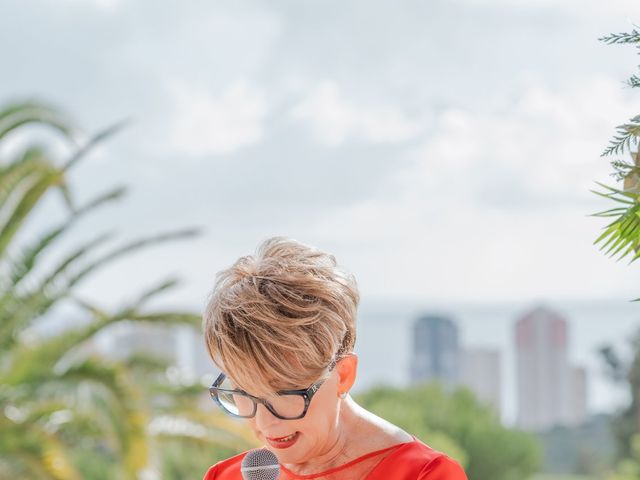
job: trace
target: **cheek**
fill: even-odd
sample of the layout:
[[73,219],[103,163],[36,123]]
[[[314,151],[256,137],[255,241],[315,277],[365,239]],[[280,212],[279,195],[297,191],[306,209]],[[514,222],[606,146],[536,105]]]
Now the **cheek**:
[[316,439],[321,441],[331,436],[337,426],[338,420],[338,402],[330,392],[322,392],[315,396],[304,419],[304,424],[299,425],[306,430],[299,430],[314,435]]

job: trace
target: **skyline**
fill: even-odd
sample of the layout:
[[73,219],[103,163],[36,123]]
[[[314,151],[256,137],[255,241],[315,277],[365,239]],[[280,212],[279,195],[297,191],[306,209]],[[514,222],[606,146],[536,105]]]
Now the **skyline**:
[[[517,410],[516,379],[516,359],[514,345],[514,329],[517,318],[536,307],[543,306],[557,312],[566,318],[569,326],[568,351],[568,360],[573,365],[585,367],[588,373],[587,392],[589,414],[611,413],[628,400],[628,392],[622,387],[614,385],[605,374],[604,364],[597,353],[597,347],[607,343],[612,344],[624,354],[628,354],[628,337],[639,329],[640,317],[636,304],[611,302],[595,302],[542,304],[531,302],[492,305],[428,304],[418,302],[413,305],[381,302],[374,305],[363,305],[360,316],[356,352],[363,352],[359,388],[364,388],[384,380],[400,386],[409,384],[410,355],[402,350],[412,344],[410,333],[414,320],[424,314],[444,315],[450,318],[458,325],[461,349],[488,348],[500,351],[502,370],[502,387],[501,391],[502,419],[507,425],[515,425]],[[377,353],[384,347],[391,352],[398,352],[399,358],[392,362],[375,360]],[[397,367],[403,368],[403,375],[398,377]],[[579,321],[586,328],[576,328]]]
[[[517,416],[517,382],[515,342],[515,326],[518,319],[540,305],[446,306],[412,304],[382,303],[363,305],[359,316],[355,351],[359,357],[358,377],[353,392],[362,392],[379,383],[405,388],[411,384],[411,356],[414,340],[412,333],[415,321],[425,315],[446,316],[456,323],[459,334],[461,351],[491,350],[499,353],[501,369],[500,408],[501,418],[506,425],[515,425]],[[614,332],[601,320],[605,314],[613,314],[632,331],[637,331],[638,323],[634,305],[628,305],[626,309],[615,308],[618,304],[614,302],[594,308],[595,304],[544,306],[566,317],[568,325],[567,359],[571,365],[586,368],[588,376],[587,387],[587,414],[611,413],[627,401],[628,394],[624,389],[614,385],[604,374],[604,364],[597,354],[596,347],[605,343],[611,343],[626,354],[625,332]],[[211,384],[218,370],[205,353],[204,343],[199,336],[186,338],[183,332],[170,336],[176,342],[177,365],[180,369],[196,367],[196,372],[186,372],[187,376],[205,374],[204,385]],[[125,350],[131,345],[124,335],[130,327],[121,326],[111,334],[102,335],[97,341],[103,348]],[[600,330],[593,333],[594,337],[584,336],[588,329],[577,332],[573,327],[577,316],[593,325],[601,323]],[[114,343],[116,338],[122,338],[126,341],[119,347]],[[151,337],[149,347],[157,343],[156,337]]]
[[[359,316],[355,351],[359,357],[358,378],[353,388],[356,394],[380,383],[398,387],[411,386],[411,362],[414,340],[412,333],[415,321],[425,315],[444,316],[451,319],[457,327],[460,339],[459,346],[461,352],[484,350],[498,352],[500,365],[500,415],[505,425],[515,425],[517,418],[517,381],[515,339],[516,320],[537,307],[536,305],[518,306],[493,305],[457,307],[398,304],[382,302],[375,305],[364,305]],[[612,332],[606,324],[601,326],[601,332],[595,332],[597,341],[576,333],[572,327],[577,313],[583,311],[583,319],[593,324],[601,320],[604,313],[614,314],[633,331],[637,331],[639,323],[633,307],[617,311],[614,304],[600,304],[601,310],[584,318],[584,313],[595,305],[544,306],[565,317],[568,323],[567,361],[574,367],[584,367],[587,371],[587,415],[613,412],[627,401],[628,391],[615,385],[604,375],[604,364],[597,354],[595,346],[610,343],[625,353],[624,332]],[[207,356],[202,339],[191,335],[178,328],[178,332],[170,335],[175,344],[176,366],[188,377],[203,375],[203,388],[210,384],[217,375],[218,369]],[[132,328],[122,325],[111,333],[102,334],[96,341],[101,351],[125,352],[135,344],[135,338],[127,339],[126,335]],[[152,339],[150,344],[141,347],[154,347],[158,341]],[[126,341],[121,346],[117,341],[117,337]],[[59,322],[53,322],[52,328],[59,328]],[[492,328],[484,328],[488,323]]]

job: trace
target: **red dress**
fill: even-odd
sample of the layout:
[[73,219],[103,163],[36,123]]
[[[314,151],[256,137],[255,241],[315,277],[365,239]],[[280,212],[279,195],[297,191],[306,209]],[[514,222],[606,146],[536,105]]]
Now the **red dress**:
[[[335,480],[467,480],[465,473],[458,463],[440,452],[434,450],[414,437],[413,441],[396,445],[391,447],[366,454],[342,466],[323,472],[306,475],[297,475],[282,466],[278,480],[308,480],[312,479]],[[220,462],[211,467],[204,477],[204,480],[243,480],[240,470],[241,463],[246,452]]]

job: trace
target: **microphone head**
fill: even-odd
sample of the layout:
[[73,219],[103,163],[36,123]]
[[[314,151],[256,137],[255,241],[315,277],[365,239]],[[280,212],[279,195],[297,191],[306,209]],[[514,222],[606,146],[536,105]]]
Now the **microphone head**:
[[241,465],[241,472],[244,480],[276,480],[280,472],[280,467],[276,455],[264,448],[249,451],[245,456]]

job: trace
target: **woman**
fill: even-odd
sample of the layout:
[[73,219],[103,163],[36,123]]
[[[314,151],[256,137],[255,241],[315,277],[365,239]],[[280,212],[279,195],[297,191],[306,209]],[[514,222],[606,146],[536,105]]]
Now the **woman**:
[[[408,433],[362,408],[348,395],[356,379],[358,359],[354,353],[356,313],[359,299],[355,278],[339,269],[333,256],[292,240],[276,237],[263,242],[255,256],[241,257],[232,267],[219,273],[204,318],[205,338],[210,355],[223,372],[210,388],[212,397],[228,414],[245,419],[258,440],[277,457],[280,467],[279,479],[432,480],[465,480],[466,476],[460,466],[447,456],[432,449]],[[242,480],[241,464],[246,452],[210,467],[204,480]]]

